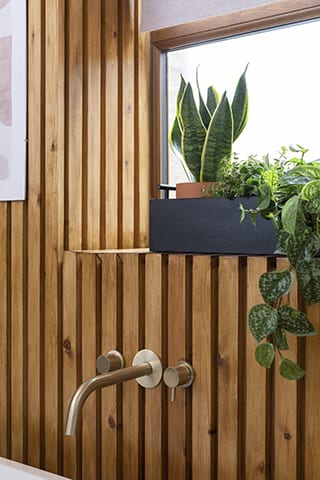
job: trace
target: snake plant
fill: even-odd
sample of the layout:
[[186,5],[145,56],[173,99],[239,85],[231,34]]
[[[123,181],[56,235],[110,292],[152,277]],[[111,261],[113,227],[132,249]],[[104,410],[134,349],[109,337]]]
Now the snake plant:
[[246,80],[247,65],[238,81],[231,105],[226,92],[220,98],[215,88],[211,85],[207,90],[207,97],[205,102],[201,93],[198,80],[198,67],[196,73],[196,80],[199,102],[197,106],[191,84],[186,82],[182,75],[176,101],[176,115],[169,136],[169,146],[181,161],[187,176],[190,181],[212,182],[217,180],[220,167],[223,162],[230,162],[232,158],[232,144],[239,136],[245,127],[248,119],[248,94]]

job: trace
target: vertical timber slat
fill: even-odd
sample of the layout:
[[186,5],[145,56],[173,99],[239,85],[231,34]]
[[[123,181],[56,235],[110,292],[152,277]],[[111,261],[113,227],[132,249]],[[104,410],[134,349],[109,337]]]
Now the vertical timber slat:
[[[123,349],[126,365],[131,365],[133,358],[140,348],[140,330],[141,326],[139,316],[139,297],[140,293],[139,288],[139,254],[121,254],[121,259],[123,263],[123,340]],[[124,383],[122,387],[123,395],[123,477],[125,479],[139,480],[139,432],[140,428],[139,419],[139,387],[135,380]]]
[[[245,460],[246,479],[250,480],[251,478],[266,479],[266,374],[265,369],[258,365],[254,355],[257,344],[247,328],[246,349],[246,416]],[[265,258],[259,258],[249,257],[247,260],[247,283],[248,287],[247,298],[247,308],[248,312],[253,305],[263,303],[258,287],[258,280],[261,274],[267,271],[267,263]]]
[[68,11],[68,24],[66,25],[68,34],[67,69],[67,91],[68,95],[66,104],[68,119],[67,117],[66,149],[67,147],[66,155],[68,172],[67,173],[67,192],[66,190],[68,210],[66,214],[68,222],[67,248],[72,249],[82,247],[82,161],[82,137],[83,131],[82,127],[83,121],[83,77],[82,73],[83,69],[83,0],[70,0],[67,5]]
[[85,67],[88,69],[87,96],[86,128],[87,134],[87,182],[86,203],[87,213],[86,217],[87,223],[87,232],[86,247],[90,249],[96,249],[100,247],[100,200],[101,202],[100,187],[101,137],[101,83],[101,0],[96,0],[93,2],[87,1],[85,14],[88,29],[87,36],[87,49],[88,63]]
[[42,29],[41,20],[42,9],[41,0],[28,3],[28,60],[29,64],[28,75],[28,134],[29,138],[28,147],[28,203],[27,207],[28,223],[28,236],[27,240],[28,248],[27,283],[28,287],[27,316],[27,340],[28,344],[27,381],[27,463],[35,467],[40,467],[40,382],[40,374],[41,364],[40,360],[41,330],[40,326],[42,321],[40,293],[41,289],[40,267],[41,257],[41,208],[43,208],[43,194],[41,182],[41,166],[39,160],[41,156],[42,139],[41,132],[41,104],[42,100],[41,93],[41,80],[43,66],[41,62],[42,47],[41,40]]
[[[187,295],[186,274],[186,257],[181,255],[169,255],[168,262],[168,366],[174,366],[178,360],[187,360],[186,355],[186,299]],[[186,439],[187,429],[186,420],[187,416],[186,397],[186,391],[182,388],[176,390],[176,398],[174,402],[170,401],[171,392],[168,393],[168,480],[181,480],[185,478],[187,469],[186,454]]]
[[23,325],[24,321],[23,304],[23,289],[24,279],[23,256],[23,202],[13,202],[11,209],[11,227],[12,225],[11,236],[12,240],[11,247],[11,333],[11,409],[12,416],[11,425],[12,431],[11,438],[12,442],[11,449],[11,453],[12,459],[20,462],[24,462],[24,407],[23,403],[24,395],[24,350],[23,346],[24,340],[24,332]]
[[[121,295],[121,266],[117,254],[101,255],[102,269],[102,332],[101,339],[102,349],[101,353],[104,354],[111,350],[115,350],[122,351],[121,345],[117,342],[122,341],[120,336],[121,330],[121,323],[119,303],[119,299]],[[113,386],[102,390],[101,396],[102,422],[102,478],[105,480],[112,480],[117,478],[118,462],[121,446],[119,435],[121,417],[119,413],[120,406],[117,402],[117,389],[120,387]]]
[[103,222],[105,230],[105,248],[115,248],[118,244],[118,235],[119,213],[118,197],[119,181],[118,167],[119,157],[118,145],[119,131],[119,118],[118,101],[119,103],[118,66],[119,61],[118,54],[119,43],[118,10],[118,0],[105,0],[105,61],[105,91],[104,95],[105,101],[105,174],[105,204],[102,209],[106,217]]
[[[165,295],[163,275],[164,266],[162,256],[158,254],[151,254],[146,256],[146,274],[145,278],[146,292],[145,314],[146,320],[146,348],[150,349],[159,355],[163,363],[165,362],[164,341],[164,337],[166,326],[162,323],[166,321],[163,310],[163,299]],[[145,444],[145,478],[151,478],[154,480],[160,480],[165,477],[165,466],[163,460],[165,455],[164,432],[164,421],[166,413],[166,409],[164,403],[164,386],[162,383],[159,387],[152,389],[146,391],[145,405],[145,433],[146,437]]]
[[64,182],[63,170],[64,154],[64,136],[63,132],[64,108],[64,0],[54,0],[50,7],[46,3],[45,16],[45,24],[46,44],[45,53],[47,61],[45,63],[45,99],[46,103],[45,118],[45,242],[45,258],[45,335],[44,346],[45,357],[44,362],[45,366],[44,383],[45,407],[45,468],[49,471],[56,472],[59,468],[60,457],[59,434],[59,422],[60,418],[59,403],[59,354],[58,350],[59,332],[59,317],[60,273],[63,249],[63,212],[64,194],[63,190]]
[[[82,314],[81,319],[82,323],[81,327],[82,335],[82,382],[91,377],[96,376],[96,361],[97,353],[96,349],[97,335],[96,297],[97,286],[96,283],[96,256],[84,254],[81,257],[82,270],[81,285],[81,310]],[[97,472],[98,468],[96,460],[97,444],[97,426],[96,422],[97,416],[97,392],[92,392],[85,402],[82,411],[82,472],[84,479],[93,479],[97,478]]]
[[[78,348],[77,327],[78,293],[78,285],[77,256],[73,253],[67,251],[64,255],[63,276],[64,295],[63,310],[63,331],[62,329],[63,347],[63,417],[65,425],[69,402],[77,387],[77,365],[78,361],[77,352]],[[73,478],[77,478],[78,474],[77,469],[77,452],[78,438],[74,436],[64,436],[64,455],[63,474],[68,477]]]
[[192,443],[192,477],[204,480],[211,480],[212,478],[212,403],[212,352],[213,348],[212,341],[212,317],[211,296],[213,291],[211,281],[212,261],[211,257],[197,257],[195,256],[193,260],[193,333],[193,353],[192,364],[196,373],[196,377],[192,389],[193,414]]
[[219,262],[219,287],[218,296],[219,314],[218,337],[218,449],[218,480],[225,480],[233,478],[237,478],[237,440],[239,419],[238,414],[238,307],[238,257],[220,257]]
[[122,46],[122,132],[122,248],[130,248],[134,246],[134,183],[135,167],[134,162],[135,158],[134,145],[134,108],[135,104],[134,97],[134,84],[135,80],[134,61],[134,0],[120,0],[122,25],[121,24]]
[[[275,398],[274,425],[275,429],[274,434],[274,480],[281,480],[286,477],[295,480],[297,477],[297,440],[297,406],[297,382],[291,382],[283,378],[279,373],[278,367],[280,358],[276,353],[275,368]],[[297,338],[288,332],[287,337],[289,348],[288,354],[285,350],[281,353],[285,356],[296,362],[298,361],[297,354]],[[290,292],[290,303],[293,308],[298,308],[298,297],[297,286],[296,281],[294,286]],[[283,269],[288,268],[289,264],[287,259],[277,259],[277,269]],[[284,302],[285,305],[287,299]]]

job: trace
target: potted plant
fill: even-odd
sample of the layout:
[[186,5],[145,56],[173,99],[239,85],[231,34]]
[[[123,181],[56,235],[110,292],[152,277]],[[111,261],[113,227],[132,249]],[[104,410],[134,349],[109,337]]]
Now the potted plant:
[[[246,209],[242,207],[242,219],[247,213],[255,224],[259,215],[273,223],[277,238],[277,253],[288,256],[289,265],[287,269],[276,270],[264,273],[259,280],[259,289],[264,302],[251,308],[248,315],[248,323],[250,331],[257,342],[255,356],[258,364],[269,369],[274,362],[277,352],[280,358],[279,369],[281,375],[288,379],[297,380],[305,374],[304,370],[295,362],[286,357],[284,353],[289,348],[286,337],[287,331],[299,337],[314,335],[316,331],[304,312],[297,310],[290,305],[290,291],[297,278],[299,292],[306,302],[311,304],[320,302],[320,261],[316,257],[320,250],[320,161],[306,162],[304,157],[307,150],[300,146],[292,146],[288,149],[282,147],[280,157],[272,164],[267,156],[260,161],[253,157],[243,163],[237,162],[227,167],[221,175],[218,194],[230,197],[242,195],[258,195],[259,199],[256,209]],[[294,156],[287,157],[290,151]]]
[[251,333],[258,344],[255,353],[256,360],[263,367],[270,368],[278,354],[280,358],[279,373],[288,380],[297,380],[304,376],[304,370],[287,356],[288,345],[287,340],[287,331],[299,337],[315,335],[316,331],[304,312],[293,307],[290,302],[290,291],[297,280],[299,293],[307,304],[320,303],[320,260],[316,258],[320,251],[320,161],[309,162],[305,160],[306,149],[299,145],[287,147],[282,147],[279,157],[270,162],[268,154],[261,159],[251,155],[245,162],[237,160],[225,166],[220,172],[219,185],[210,192],[213,196],[217,195],[229,198],[239,198],[245,196],[256,196],[258,199],[256,208],[245,208],[240,203],[241,221],[248,215],[254,225],[260,217],[270,222],[277,237],[277,247],[275,251],[276,255],[286,255],[289,261],[289,267],[285,269],[275,270],[262,274],[259,280],[259,289],[264,302],[253,306],[248,313],[248,325]]
[[[247,65],[237,84],[232,102],[230,104],[226,91],[222,95],[220,99],[215,86],[208,86],[205,102],[199,86],[197,67],[196,76],[197,93],[199,101],[197,106],[192,86],[181,76],[180,85],[176,99],[176,115],[169,136],[169,145],[174,154],[179,158],[190,182],[217,182],[220,168],[222,164],[231,162],[233,142],[238,138],[246,126],[248,117],[248,94],[246,78]],[[177,197],[186,196],[182,193],[187,184],[177,184]],[[197,196],[201,196],[202,183],[199,184]]]

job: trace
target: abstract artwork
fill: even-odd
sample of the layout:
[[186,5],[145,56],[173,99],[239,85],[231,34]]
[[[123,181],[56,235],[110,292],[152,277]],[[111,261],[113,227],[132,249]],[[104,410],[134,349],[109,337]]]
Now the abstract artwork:
[[26,4],[25,0],[0,0],[0,201],[21,200],[25,198],[26,170]]

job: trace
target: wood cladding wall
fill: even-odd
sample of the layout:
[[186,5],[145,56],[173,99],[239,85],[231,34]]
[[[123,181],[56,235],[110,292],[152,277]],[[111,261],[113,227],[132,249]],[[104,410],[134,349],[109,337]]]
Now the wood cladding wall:
[[62,419],[62,353],[61,346],[62,324],[62,262],[64,249],[139,247],[147,244],[148,201],[149,197],[149,64],[149,36],[138,32],[139,0],[28,0],[28,163],[27,198],[25,202],[0,203],[0,360],[1,370],[0,415],[0,455],[54,471],[62,471],[63,459],[61,446],[63,442]]
[[[261,300],[257,284],[258,277],[268,268],[285,268],[286,260],[254,257],[221,257],[123,253],[114,253],[66,253],[63,266],[64,289],[63,329],[64,351],[62,364],[63,382],[59,391],[65,417],[70,397],[82,380],[95,375],[95,358],[100,354],[116,348],[122,352],[128,367],[139,348],[151,348],[160,355],[164,367],[174,365],[177,360],[185,359],[193,365],[196,377],[191,389],[178,388],[175,403],[170,402],[168,388],[162,383],[153,390],[142,389],[134,380],[117,387],[110,387],[90,396],[84,405],[82,434],[78,437],[63,437],[63,473],[73,479],[118,479],[179,480],[186,479],[233,480],[313,480],[320,477],[318,446],[320,440],[318,367],[319,363],[319,336],[298,340],[290,335],[290,356],[306,367],[307,374],[304,380],[293,383],[280,377],[276,369],[266,371],[256,364],[254,357],[255,343],[248,331],[246,322],[247,308]],[[319,308],[308,306],[308,313],[318,330],[320,326]],[[298,302],[297,293],[293,292],[292,302]]]

